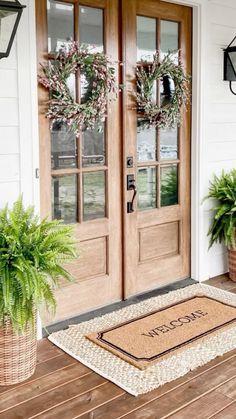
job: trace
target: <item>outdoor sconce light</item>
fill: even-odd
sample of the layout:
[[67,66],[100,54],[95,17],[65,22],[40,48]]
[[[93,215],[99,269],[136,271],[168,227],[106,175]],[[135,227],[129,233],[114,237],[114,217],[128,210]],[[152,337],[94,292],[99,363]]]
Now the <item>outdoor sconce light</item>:
[[224,80],[229,82],[230,91],[236,96],[236,92],[233,91],[232,86],[232,82],[236,80],[236,46],[231,46],[234,42],[236,38],[236,35],[233,40],[231,42],[225,50],[224,48]]
[[14,39],[23,9],[25,6],[21,5],[18,0],[4,1],[6,0],[0,0],[0,59],[9,55]]

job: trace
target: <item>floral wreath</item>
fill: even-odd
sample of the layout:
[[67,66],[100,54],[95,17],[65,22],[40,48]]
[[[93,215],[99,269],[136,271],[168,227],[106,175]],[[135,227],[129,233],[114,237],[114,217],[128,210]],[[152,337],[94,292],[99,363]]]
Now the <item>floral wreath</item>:
[[[153,63],[147,67],[142,64],[137,67],[136,75],[137,77],[137,92],[136,94],[137,110],[142,116],[143,126],[148,127],[173,128],[181,124],[181,107],[184,106],[185,108],[189,100],[189,85],[190,77],[185,74],[182,64],[176,65],[173,60],[176,55],[176,51],[168,53],[160,63],[159,52],[156,51],[153,57]],[[153,94],[154,82],[162,79],[163,85],[163,103],[159,106],[153,102]],[[171,89],[171,79],[174,85],[174,90]]]
[[[92,129],[96,127],[101,130],[107,111],[107,103],[115,98],[118,92],[118,87],[115,76],[115,70],[108,58],[103,52],[92,52],[92,49],[84,45],[80,46],[77,42],[73,42],[68,45],[64,45],[53,61],[49,61],[46,65],[42,65],[42,69],[43,75],[38,76],[38,81],[50,91],[50,96],[46,115],[51,121],[51,126],[56,122],[66,123],[76,135],[78,137],[82,129]],[[70,76],[79,72],[83,74],[87,82],[86,91],[84,99],[81,103],[77,102],[69,88],[67,82]],[[114,96],[108,96],[111,92]]]

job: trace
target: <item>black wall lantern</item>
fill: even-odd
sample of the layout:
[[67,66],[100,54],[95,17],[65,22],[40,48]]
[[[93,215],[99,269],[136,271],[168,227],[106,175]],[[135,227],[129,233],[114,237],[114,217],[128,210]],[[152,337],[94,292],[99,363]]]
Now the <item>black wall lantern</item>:
[[236,39],[236,35],[233,40],[231,42],[225,50],[224,48],[224,80],[229,82],[230,91],[236,96],[236,92],[233,91],[232,86],[232,82],[236,80],[236,46],[232,46],[232,45]]
[[18,0],[9,1],[0,0],[0,59],[9,55],[14,39],[23,9],[25,6],[21,5]]

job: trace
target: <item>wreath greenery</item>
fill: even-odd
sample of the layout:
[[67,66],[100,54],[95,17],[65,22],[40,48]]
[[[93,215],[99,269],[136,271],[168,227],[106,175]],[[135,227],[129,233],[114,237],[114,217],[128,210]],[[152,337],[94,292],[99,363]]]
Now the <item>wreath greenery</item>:
[[[92,52],[92,49],[85,46],[80,46],[77,42],[73,42],[68,45],[63,47],[53,61],[49,61],[46,65],[42,65],[42,74],[38,78],[39,82],[50,91],[50,98],[46,115],[51,121],[51,123],[58,122],[66,123],[77,136],[79,136],[81,129],[92,129],[96,127],[101,130],[107,112],[107,104],[117,96],[118,90],[115,74],[115,68],[111,66],[111,63],[106,55],[101,52]],[[86,92],[84,100],[78,103],[74,97],[68,86],[68,80],[70,76],[75,74],[79,71],[85,77],[87,85]]]
[[[182,64],[175,65],[173,58],[176,52],[169,52],[160,63],[159,53],[155,51],[153,63],[147,67],[147,65],[139,65],[136,72],[137,80],[137,94],[136,92],[137,109],[138,113],[142,114],[143,120],[143,125],[147,127],[172,128],[181,125],[181,110],[182,106],[186,107],[189,99],[189,85],[190,77],[185,74]],[[159,80],[161,80],[163,84],[163,95],[164,97],[160,105],[154,103],[153,96],[154,83]],[[171,91],[171,79],[174,85],[174,89]]]

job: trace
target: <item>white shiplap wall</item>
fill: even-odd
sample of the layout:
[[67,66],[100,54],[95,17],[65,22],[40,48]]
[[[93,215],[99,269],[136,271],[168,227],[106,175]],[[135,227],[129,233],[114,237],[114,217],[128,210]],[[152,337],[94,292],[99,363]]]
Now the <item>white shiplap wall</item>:
[[[236,0],[199,0],[204,5],[204,15],[205,27],[203,35],[205,51],[203,58],[205,71],[203,76],[205,89],[203,96],[204,111],[203,124],[199,135],[204,135],[204,142],[201,154],[201,162],[193,162],[193,166],[201,167],[200,180],[200,195],[196,201],[199,206],[199,223],[200,229],[196,228],[198,237],[194,237],[197,249],[199,266],[196,270],[196,279],[203,280],[222,273],[227,270],[227,266],[224,248],[218,245],[208,252],[208,240],[206,236],[209,226],[210,218],[209,209],[210,203],[201,204],[201,199],[207,192],[209,181],[212,177],[213,172],[220,173],[222,169],[226,170],[236,166],[236,96],[231,95],[227,83],[222,81],[223,63],[222,48],[226,47],[231,40],[236,34]],[[35,169],[38,165],[38,135],[37,102],[36,53],[34,0],[21,1],[26,5],[14,45],[9,58],[0,60],[0,206],[15,200],[19,193],[23,192],[25,202],[32,203],[39,209],[39,182],[35,178]],[[191,2],[197,4],[198,0]],[[188,4],[187,0],[182,2]],[[181,4],[181,0],[176,1]]]
[[[206,111],[205,126],[205,169],[204,174],[206,181],[203,188],[203,195],[207,193],[209,182],[212,177],[213,173],[220,174],[223,168],[226,171],[236,166],[236,97],[229,91],[228,82],[223,81],[223,49],[229,44],[236,34],[236,0],[209,0],[207,8],[207,28],[206,41],[207,45],[206,52],[206,86],[205,109]],[[208,240],[206,237],[210,222],[209,203],[204,203],[204,224],[202,242],[204,249],[204,254],[202,274],[202,279],[206,279],[227,271],[227,259],[224,246],[216,245],[208,252]]]
[[19,157],[19,123],[18,100],[17,63],[16,48],[16,44],[14,43],[9,59],[2,59],[0,62],[0,205],[4,204],[8,201],[12,202],[19,193],[20,172]]
[[35,169],[38,165],[38,139],[37,116],[36,59],[35,22],[34,0],[26,0],[21,2],[27,6],[24,10],[13,46],[9,57],[0,60],[0,207],[4,206],[7,202],[11,204],[18,196],[22,191],[25,203],[30,204],[34,204],[38,211],[38,183],[35,179],[34,174]]

